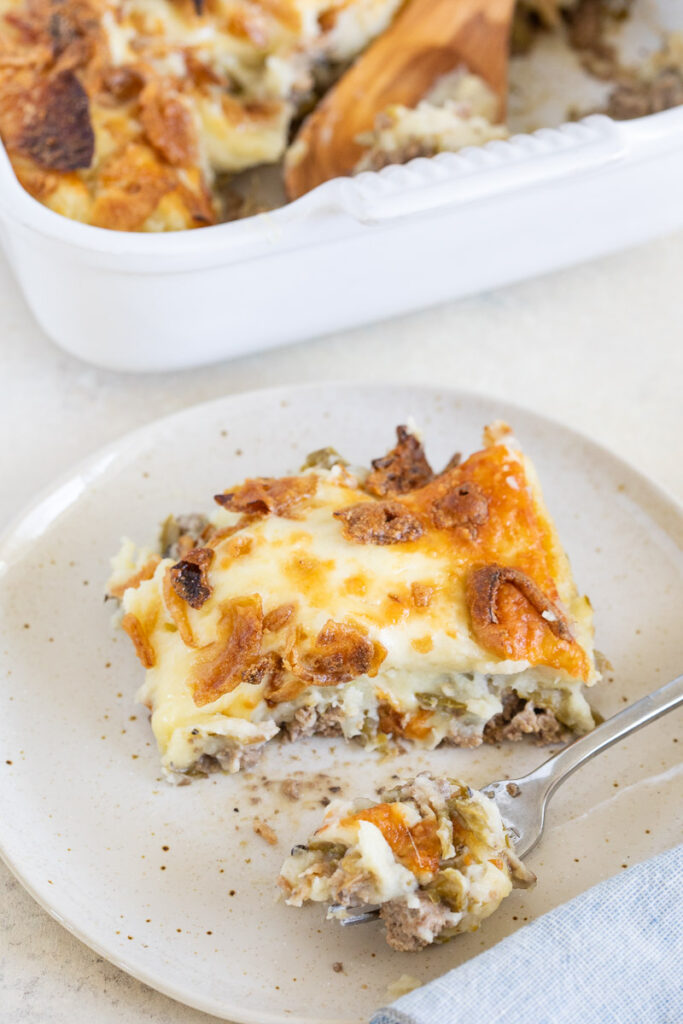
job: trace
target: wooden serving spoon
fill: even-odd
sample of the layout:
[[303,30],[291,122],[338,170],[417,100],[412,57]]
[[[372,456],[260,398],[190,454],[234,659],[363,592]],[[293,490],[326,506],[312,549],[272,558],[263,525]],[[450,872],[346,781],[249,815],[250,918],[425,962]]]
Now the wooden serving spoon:
[[515,0],[409,0],[388,29],[379,36],[341,78],[304,122],[297,136],[285,170],[285,186],[290,199],[296,198],[328,179],[350,174],[363,152],[356,140],[358,135],[372,129],[377,114],[392,104],[414,107],[430,90],[439,78],[461,66],[484,79],[500,100],[500,117],[504,117],[510,30]]

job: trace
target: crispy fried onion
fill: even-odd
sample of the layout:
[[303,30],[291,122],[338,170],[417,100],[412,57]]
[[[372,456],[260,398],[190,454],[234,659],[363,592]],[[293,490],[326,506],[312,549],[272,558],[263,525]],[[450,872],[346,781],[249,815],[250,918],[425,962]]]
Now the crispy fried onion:
[[182,559],[170,568],[169,575],[171,584],[177,595],[193,608],[198,609],[202,607],[211,595],[212,591],[207,574],[215,553],[211,547],[194,547],[185,553]]
[[164,574],[162,584],[162,591],[165,608],[176,627],[184,644],[189,647],[196,647],[197,643],[189,621],[188,606],[184,599],[180,597],[174,588],[171,576],[172,567],[168,567]]
[[264,685],[263,697],[267,706],[272,707],[278,704],[295,700],[307,687],[307,683],[285,669],[282,656],[278,652],[271,651],[266,654],[250,669],[246,672],[242,681],[256,685]]
[[387,455],[372,461],[372,470],[365,481],[364,489],[378,496],[409,492],[428,483],[435,476],[426,458],[422,444],[405,426],[397,426],[398,443]]
[[466,591],[474,636],[480,644],[501,657],[509,656],[511,649],[511,639],[505,626],[499,620],[495,609],[501,584],[510,584],[520,592],[543,619],[552,632],[560,639],[572,643],[574,639],[565,617],[558,607],[549,599],[532,579],[520,570],[495,564],[471,568],[467,578]]
[[181,560],[185,558],[189,552],[193,550],[196,546],[196,538],[189,534],[184,533],[179,536],[176,544],[177,552],[174,556]]
[[470,481],[463,481],[435,501],[432,507],[432,518],[436,528],[446,528],[461,527],[467,529],[472,537],[476,537],[479,526],[483,525],[488,518],[489,504],[487,498],[478,486]]
[[416,540],[424,533],[424,528],[417,516],[395,499],[375,502],[362,502],[334,512],[334,516],[342,522],[344,535],[346,539],[365,544],[387,545]]
[[274,632],[280,631],[290,619],[295,610],[295,605],[292,603],[285,603],[274,608],[264,616],[264,630]]
[[181,167],[191,166],[197,159],[197,134],[192,113],[183,96],[167,80],[152,80],[145,85],[140,95],[140,120],[146,135],[152,145],[170,165]]
[[461,464],[462,460],[462,456],[460,452],[456,452],[451,457],[440,475],[442,476],[448,473],[452,470],[456,468]]
[[156,659],[155,651],[147,634],[139,618],[132,613],[126,613],[121,620],[121,626],[128,635],[132,641],[139,659],[145,669],[151,668],[155,665]]
[[242,677],[242,682],[252,685],[258,685],[265,684],[268,690],[275,687],[280,676],[281,676],[283,664],[281,655],[274,651],[270,651],[263,655],[253,665],[246,669]]
[[263,628],[262,602],[259,594],[230,600],[222,604],[217,629],[217,639],[201,650],[197,659],[195,676],[191,683],[194,701],[197,707],[212,702],[234,689],[242,682],[260,659]]
[[303,638],[301,631],[297,631],[297,641],[287,653],[288,667],[295,676],[319,686],[333,686],[348,682],[364,674],[374,677],[387,654],[386,650],[380,643],[375,643],[356,625],[337,622],[331,619],[326,622],[313,643],[308,649],[301,650],[300,642]]
[[47,79],[42,89],[42,94],[35,106],[35,113],[25,126],[18,142],[18,148],[33,159],[42,168],[65,172],[89,167],[94,156],[95,138],[91,121],[88,96],[82,84],[72,71],[65,70]]
[[108,592],[110,596],[120,599],[127,589],[136,589],[143,582],[152,578],[160,561],[160,556],[155,554],[146,561],[143,566],[124,581],[118,584],[110,585]]
[[286,671],[275,672],[268,683],[264,693],[266,703],[269,707],[296,699],[307,687],[306,682]]
[[70,16],[71,12],[56,10],[50,15],[47,25],[47,33],[51,43],[52,57],[59,58],[81,35],[77,21]]
[[308,499],[314,495],[317,487],[317,477],[313,474],[299,477],[263,478],[248,479],[238,488],[233,491],[215,495],[214,500],[220,505],[230,511],[259,515],[271,513],[277,516],[288,518],[296,518],[296,511]]
[[144,78],[140,71],[130,66],[123,65],[110,67],[104,71],[102,77],[102,91],[116,103],[125,103],[130,101],[140,93],[144,85]]

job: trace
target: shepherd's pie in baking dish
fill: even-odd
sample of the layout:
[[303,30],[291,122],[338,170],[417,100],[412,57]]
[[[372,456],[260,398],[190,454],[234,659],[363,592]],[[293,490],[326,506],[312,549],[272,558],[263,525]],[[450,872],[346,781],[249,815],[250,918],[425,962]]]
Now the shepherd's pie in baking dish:
[[462,462],[457,454],[441,472],[433,472],[417,434],[399,426],[397,445],[368,470],[350,469],[332,449],[315,452],[296,476],[247,479],[216,495],[214,514],[171,517],[164,524],[159,549],[139,549],[126,540],[114,562],[108,593],[121,600],[121,623],[147,673],[138,698],[149,708],[165,775],[175,781],[217,768],[233,771],[252,763],[266,743],[280,732],[294,739],[316,733],[356,738],[375,749],[393,743],[434,747],[443,742],[466,746],[527,735],[548,743],[594,727],[582,687],[596,682],[591,605],[577,590],[533,468],[503,423],[485,429],[483,448]]
[[[0,136],[21,186],[53,211],[88,224],[113,230],[155,232],[201,227],[275,208],[284,201],[281,175],[255,174],[245,182],[243,171],[297,163],[306,149],[296,129],[353,62],[389,26],[404,6],[403,0],[0,0]],[[662,32],[662,49],[636,67],[623,66],[614,37],[633,0],[518,0],[511,36],[511,94],[523,98],[536,76],[535,63],[525,70],[527,56],[552,33],[589,77],[613,84],[604,109],[614,117],[642,116],[683,102],[683,47],[679,34]],[[483,80],[462,65],[431,83],[414,108],[391,102],[358,139],[361,155],[353,173],[507,137],[509,127],[500,122],[500,102]],[[590,112],[572,92],[573,77],[561,91],[567,119]],[[547,126],[542,115],[530,119],[535,127]],[[541,56],[538,74],[546,67]]]

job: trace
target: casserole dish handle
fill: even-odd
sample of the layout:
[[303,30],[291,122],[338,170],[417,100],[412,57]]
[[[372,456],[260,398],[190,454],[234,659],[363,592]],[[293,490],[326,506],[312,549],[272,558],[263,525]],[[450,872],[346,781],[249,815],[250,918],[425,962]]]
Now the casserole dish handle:
[[629,122],[617,122],[604,115],[592,115],[578,122],[565,124],[556,129],[546,129],[454,153],[443,153],[429,159],[418,158],[405,165],[391,165],[376,173],[365,173],[347,181],[346,199],[347,211],[362,223],[372,224],[420,214],[448,206],[470,204],[506,194],[541,188],[582,175],[597,173],[619,161],[654,158],[673,148],[683,149],[683,107]]

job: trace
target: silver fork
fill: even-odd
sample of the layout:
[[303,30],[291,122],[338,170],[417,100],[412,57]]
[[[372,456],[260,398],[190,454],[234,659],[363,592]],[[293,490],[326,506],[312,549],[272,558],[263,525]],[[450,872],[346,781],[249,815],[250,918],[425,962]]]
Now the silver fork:
[[[540,841],[545,823],[546,807],[555,790],[577,769],[610,746],[647,724],[683,704],[683,674],[616,714],[589,733],[580,737],[541,764],[537,769],[518,779],[495,781],[482,788],[482,792],[496,801],[506,828],[514,842],[517,855],[522,858],[529,854]],[[342,925],[365,923],[377,919],[379,908],[368,908],[358,914],[335,903],[328,910],[331,915],[338,916]]]

